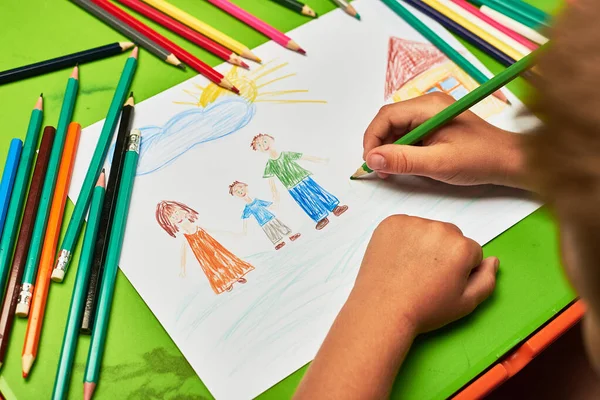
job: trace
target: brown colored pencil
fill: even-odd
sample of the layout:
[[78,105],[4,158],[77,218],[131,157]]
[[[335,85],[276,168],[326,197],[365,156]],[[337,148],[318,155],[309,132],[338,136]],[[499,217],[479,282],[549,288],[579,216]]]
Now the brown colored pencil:
[[56,131],[54,127],[46,126],[44,130],[32,179],[28,196],[25,207],[21,226],[18,239],[16,245],[10,274],[3,303],[0,312],[0,367],[1,367],[6,355],[11,330],[15,315],[15,310],[18,300],[23,272],[26,261],[34,224],[40,200],[51,151]]

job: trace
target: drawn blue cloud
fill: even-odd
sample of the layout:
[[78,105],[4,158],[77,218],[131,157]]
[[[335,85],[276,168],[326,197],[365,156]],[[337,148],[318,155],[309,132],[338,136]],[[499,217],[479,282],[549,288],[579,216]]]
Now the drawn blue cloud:
[[[240,97],[225,96],[204,108],[195,108],[187,110],[175,115],[163,126],[148,126],[139,128],[142,134],[142,144],[137,171],[138,176],[150,174],[168,166],[188,151],[197,146],[227,136],[240,130],[252,120],[256,109],[255,105]],[[110,151],[110,163],[114,150],[114,142]]]

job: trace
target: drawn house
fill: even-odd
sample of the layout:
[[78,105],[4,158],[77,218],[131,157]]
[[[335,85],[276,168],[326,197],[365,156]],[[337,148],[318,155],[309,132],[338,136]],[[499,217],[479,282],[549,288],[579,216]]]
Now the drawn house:
[[[432,44],[391,37],[389,41],[388,58],[385,87],[385,101],[391,98],[395,102],[411,99],[432,92],[444,92],[455,98],[459,99],[478,86],[477,82],[450,60]],[[491,96],[471,109],[482,118],[486,118],[501,112],[506,105],[495,97]]]

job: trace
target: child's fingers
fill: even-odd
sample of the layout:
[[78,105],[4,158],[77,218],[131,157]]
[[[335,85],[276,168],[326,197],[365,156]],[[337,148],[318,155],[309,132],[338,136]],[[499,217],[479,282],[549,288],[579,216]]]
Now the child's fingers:
[[380,110],[366,130],[363,139],[364,157],[373,149],[383,144],[391,136],[397,138],[402,136],[439,112],[455,101],[450,96],[440,93],[433,93],[405,101],[384,106]]
[[488,257],[481,262],[478,267],[473,269],[468,279],[463,295],[464,300],[469,312],[476,308],[481,303],[491,295],[495,288],[496,282],[496,277],[499,265],[499,259],[495,257]]
[[380,146],[368,153],[366,157],[367,166],[378,173],[395,174],[407,174],[431,177],[434,177],[446,161],[447,157],[444,153],[444,148],[439,146],[427,146],[423,147],[413,146],[405,146],[389,144]]

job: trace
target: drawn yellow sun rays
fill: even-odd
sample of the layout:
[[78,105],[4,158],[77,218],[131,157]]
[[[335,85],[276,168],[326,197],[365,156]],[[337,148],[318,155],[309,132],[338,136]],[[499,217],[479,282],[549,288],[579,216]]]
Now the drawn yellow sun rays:
[[[324,104],[328,102],[321,100],[291,99],[289,96],[303,93],[308,93],[308,90],[299,89],[293,90],[287,90],[267,91],[267,87],[272,84],[292,77],[297,74],[291,73],[275,77],[274,74],[283,72],[281,70],[288,66],[287,62],[275,65],[275,60],[271,60],[253,71],[248,71],[241,69],[234,65],[225,76],[235,86],[240,90],[240,96],[252,103],[273,103],[278,104],[309,103]],[[213,83],[211,83],[205,87],[195,84],[194,85],[199,91],[185,90],[183,91],[195,101],[175,101],[176,104],[189,105],[200,107],[205,107],[220,98],[226,96],[237,96],[227,90]]]

